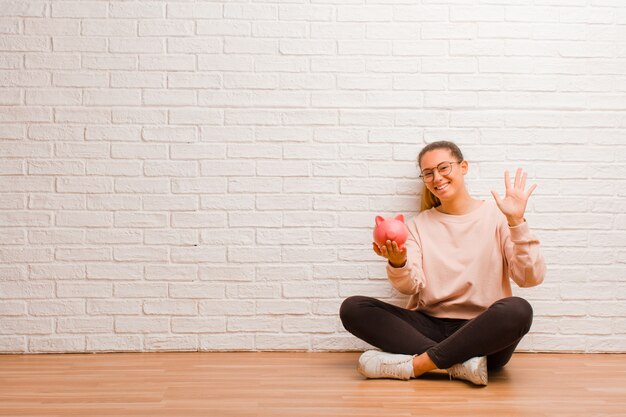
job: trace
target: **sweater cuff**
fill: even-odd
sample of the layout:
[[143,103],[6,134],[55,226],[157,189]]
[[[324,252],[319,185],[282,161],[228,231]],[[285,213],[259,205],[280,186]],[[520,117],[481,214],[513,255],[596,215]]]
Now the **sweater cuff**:
[[531,238],[531,232],[528,224],[524,218],[524,222],[518,225],[513,227],[509,226],[512,241],[522,241],[535,240]]
[[402,273],[408,269],[408,258],[404,266],[397,268],[393,267],[389,262],[389,260],[386,264],[386,268],[389,276],[397,276],[397,275]]

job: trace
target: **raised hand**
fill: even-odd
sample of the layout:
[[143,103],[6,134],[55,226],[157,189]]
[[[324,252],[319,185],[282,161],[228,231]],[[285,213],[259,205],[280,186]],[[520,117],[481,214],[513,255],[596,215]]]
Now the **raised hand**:
[[535,183],[525,192],[525,187],[527,175],[520,167],[516,172],[514,183],[512,186],[510,183],[510,178],[508,170],[505,170],[504,176],[506,192],[504,199],[500,199],[498,193],[494,191],[491,192],[499,208],[506,217],[510,226],[516,226],[520,224],[524,221],[524,215],[528,199],[537,186]]
[[405,245],[402,249],[399,249],[397,243],[394,241],[387,240],[384,245],[378,246],[377,242],[373,242],[373,248],[376,254],[380,256],[384,257],[388,260],[392,267],[400,268],[406,263],[407,257],[407,250]]

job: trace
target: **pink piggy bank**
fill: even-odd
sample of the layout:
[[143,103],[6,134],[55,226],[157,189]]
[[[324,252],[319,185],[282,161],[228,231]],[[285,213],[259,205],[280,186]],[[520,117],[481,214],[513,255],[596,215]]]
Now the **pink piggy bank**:
[[394,217],[386,218],[377,215],[375,219],[376,223],[373,234],[374,241],[380,246],[385,244],[386,240],[395,241],[400,249],[402,248],[408,237],[408,230],[404,223],[404,216],[400,214]]

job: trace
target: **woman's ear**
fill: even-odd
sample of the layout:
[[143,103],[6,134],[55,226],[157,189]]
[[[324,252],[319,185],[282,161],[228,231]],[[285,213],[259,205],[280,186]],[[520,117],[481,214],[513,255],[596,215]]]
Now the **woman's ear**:
[[466,175],[469,169],[469,164],[467,160],[464,160],[459,164],[461,168],[462,175]]

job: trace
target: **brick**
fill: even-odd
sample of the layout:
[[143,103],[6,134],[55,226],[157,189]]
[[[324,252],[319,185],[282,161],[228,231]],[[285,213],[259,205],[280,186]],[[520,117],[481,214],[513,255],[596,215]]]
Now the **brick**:
[[0,246],[0,262],[18,263],[23,262],[29,263],[30,262],[36,263],[37,262],[51,262],[53,255],[51,249],[47,248],[42,249],[36,248],[23,248],[19,247],[14,249],[4,249]]
[[139,21],[138,32],[139,36],[188,36],[193,35],[193,22],[189,21],[169,20],[145,20]]
[[292,315],[302,315],[310,313],[311,307],[309,301],[293,300],[258,300],[256,303],[256,308],[255,313],[262,315],[282,315],[287,314]]
[[[178,283],[170,285],[170,296],[174,298],[204,299],[211,298],[219,299],[224,297],[225,293],[225,285],[217,285],[213,283],[208,284],[206,283],[193,283]],[[194,276],[191,278],[195,278],[195,274]]]
[[49,39],[47,37],[37,36],[20,36],[4,35],[0,40],[0,51],[7,52],[40,52],[49,51],[51,48]]
[[52,6],[51,13],[52,17],[78,17],[82,18],[95,17],[107,17],[107,5],[94,1],[85,1],[78,4],[74,2],[65,2],[55,2]]
[[221,18],[220,20],[213,20],[209,21],[201,20],[196,20],[196,30],[198,35],[224,36],[248,36],[251,32],[251,24],[247,22],[242,22],[234,20],[229,20]]
[[87,208],[91,210],[137,210],[141,207],[140,196],[100,195],[89,195],[87,198]]
[[28,239],[31,244],[44,244],[67,243],[77,243],[79,244],[84,242],[84,232],[79,230],[29,230],[28,235]]
[[0,287],[3,291],[0,291],[0,298],[5,299],[39,299],[54,298],[54,287],[52,282],[34,282],[10,281],[8,282],[1,282]]
[[128,298],[163,298],[167,296],[167,283],[158,283],[139,282],[135,283],[116,283],[114,287],[114,293],[115,297]]
[[200,335],[200,351],[221,351],[244,350],[254,350],[254,335],[250,334],[239,334],[236,333],[232,334],[218,334]]
[[248,301],[242,300],[238,300],[236,304],[229,300],[211,300],[209,301],[199,301],[199,314],[202,316],[250,316],[255,314],[255,301],[249,300]]
[[105,36],[109,37],[126,36],[134,36],[137,32],[136,24],[134,21],[123,19],[83,19],[81,22],[81,35],[86,36]]
[[156,280],[169,281],[173,280],[180,281],[192,281],[196,279],[197,275],[197,266],[177,265],[150,265],[146,267],[145,278],[148,280]]
[[24,134],[25,130],[23,126],[6,124],[0,127],[0,139],[20,140],[25,138]]
[[148,351],[156,351],[160,352],[165,351],[197,351],[199,345],[195,335],[175,336],[169,334],[161,336],[146,336],[144,339],[144,348]]
[[222,178],[206,178],[202,179],[172,179],[172,192],[175,194],[195,193],[210,194],[222,194],[226,192],[226,180]]
[[165,87],[165,77],[161,74],[126,72],[111,72],[111,86],[114,87],[157,88],[161,88]]
[[25,235],[24,231],[20,230],[9,230],[3,234],[0,238],[0,244],[13,245],[18,245],[26,243]]
[[207,333],[226,332],[226,318],[208,318],[205,317],[201,318],[172,318],[172,333]]
[[333,282],[316,281],[316,284],[287,282],[282,284],[283,292],[283,297],[288,298],[329,298],[336,297],[338,293],[337,283]]
[[209,247],[202,245],[204,246],[192,247],[176,247],[171,249],[171,261],[178,263],[192,263],[205,262],[222,263],[226,261],[226,248],[213,247]]
[[220,4],[195,4],[191,5],[183,4],[171,4],[167,4],[167,17],[175,19],[218,19],[222,18],[223,12],[223,6]]
[[25,266],[0,266],[0,280],[5,281],[22,280],[26,280],[28,274]]
[[77,265],[42,264],[38,265],[31,265],[29,270],[30,272],[30,278],[33,280],[79,280],[85,278],[85,267]]
[[283,319],[283,328],[285,332],[290,332],[294,333],[303,332],[313,332],[317,334],[322,333],[333,333],[338,326],[337,323],[338,319],[335,317],[325,317],[321,318],[313,317],[287,317]]
[[3,1],[0,16],[32,17],[44,17],[46,13],[46,3],[42,1],[31,1],[27,2],[17,1]]
[[112,259],[111,254],[111,250],[107,248],[83,248],[79,249],[75,248],[56,248],[55,253],[55,258],[60,261],[108,261]]
[[0,18],[0,33],[7,34],[11,34],[15,35],[19,33],[20,32],[20,28],[19,21],[16,19],[8,19]]
[[23,162],[19,160],[4,159],[0,159],[0,175],[22,175],[24,172],[23,166]]
[[77,353],[85,351],[85,342],[84,337],[80,336],[70,337],[65,337],[54,336],[52,337],[30,337],[28,347],[29,352],[56,353],[69,353],[73,352]]
[[89,317],[87,318],[61,318],[57,319],[57,331],[63,333],[70,333],[68,334],[77,333],[111,333],[113,326],[113,318]]
[[[94,109],[82,108],[62,107],[55,110],[55,122],[59,123],[86,123],[90,124],[99,123],[108,123],[111,119],[111,111],[108,109]],[[56,146],[64,146],[64,144],[59,144]],[[95,147],[97,150],[97,146],[91,145],[91,147]],[[73,147],[77,145],[69,145]]]
[[52,334],[53,332],[53,319],[43,318],[5,318],[3,321],[3,325],[0,329],[0,334],[10,334],[8,335],[17,334],[23,335]]
[[275,333],[279,332],[281,328],[281,318],[258,316],[254,318],[242,317],[232,318],[228,318],[227,331],[230,332],[241,332],[269,333],[267,332]]
[[130,193],[153,194],[163,194],[169,192],[169,182],[167,179],[157,178],[115,178],[115,191],[119,193]]
[[91,315],[139,315],[142,311],[142,302],[139,300],[87,300],[86,307],[87,313]]
[[197,314],[197,306],[195,301],[165,300],[151,301],[149,300],[144,302],[143,308],[145,315],[162,315],[170,317],[175,316],[188,316]]
[[252,229],[238,229],[238,233],[234,234],[228,229],[212,229],[210,230],[205,230],[201,232],[201,242],[211,245],[252,245],[254,241],[254,237]]
[[154,230],[146,229],[144,232],[144,240],[147,245],[174,245],[178,246],[187,245],[197,245],[199,242],[198,233],[194,230]]
[[[236,281],[252,281],[254,278],[254,267],[248,266],[200,266],[199,271],[199,279],[205,281],[225,281],[229,282]],[[220,288],[216,286],[215,288]]]
[[171,211],[176,210],[196,210],[199,205],[197,196],[143,196],[143,208],[147,210],[167,210]]
[[106,38],[69,37],[57,36],[52,39],[52,48],[54,51],[69,52],[106,52],[107,47]]
[[86,172],[88,175],[117,176],[137,176],[141,175],[141,165],[135,161],[122,161],[100,160],[89,160],[87,163]]
[[[229,19],[242,19],[246,20],[250,19],[261,20],[275,20],[278,16],[278,10],[277,6],[271,5],[249,5],[225,4],[223,7],[223,17]],[[280,19],[283,19],[282,14]]]
[[161,124],[166,124],[167,118],[167,110],[138,108],[119,108],[117,107],[112,109],[112,121],[116,124],[142,124],[146,125]]
[[111,145],[111,155],[113,158],[130,159],[166,159],[168,150],[166,145],[154,144],[119,144],[115,143]]
[[115,53],[127,53],[155,54],[164,53],[166,49],[164,40],[152,38],[145,38],[130,37],[126,38],[113,38],[109,40],[109,51]]
[[281,255],[279,247],[267,248],[259,248],[239,247],[234,250],[228,250],[228,261],[238,263],[256,263],[281,262]]
[[115,317],[115,333],[133,333],[137,334],[148,333],[158,333],[167,332],[170,330],[169,321],[167,318],[153,317]]
[[[39,71],[8,71],[0,74],[0,85],[12,87],[45,87],[50,85],[50,78],[49,74]],[[7,95],[2,100],[6,101],[7,104],[22,104],[19,95],[17,95],[17,103],[12,103],[15,99],[15,94],[10,92],[17,90],[7,90]],[[40,104],[38,103],[34,103],[28,102],[25,104]]]
[[110,17],[117,18],[165,18],[165,3],[160,3],[152,1],[134,1],[130,2],[120,1],[111,1],[109,8]]
[[115,215],[115,226],[118,227],[146,228],[157,227],[165,227],[167,220],[166,214],[160,213],[152,213],[130,212],[127,213],[123,212],[117,212]]
[[92,106],[110,106],[125,105],[129,106],[141,104],[141,91],[134,89],[127,89],[121,90],[107,89],[105,90],[85,90],[83,99],[85,105]]
[[310,335],[304,334],[297,335],[293,334],[287,335],[266,335],[260,334],[255,336],[255,343],[258,350],[269,351],[276,350],[280,351],[289,350],[309,350],[310,342]]
[[0,122],[52,122],[52,114],[50,110],[45,108],[25,106],[23,107],[6,107],[0,108]]
[[104,352],[112,352],[137,351],[141,350],[142,343],[140,337],[136,336],[130,336],[112,335],[108,336],[99,335],[95,336],[87,336],[86,339],[87,351]]
[[177,213],[172,213],[171,218],[171,225],[176,228],[203,228],[226,227],[226,213],[206,212],[179,212]]
[[143,97],[143,104],[146,105],[181,106],[192,106],[196,104],[196,97],[195,92],[184,90],[149,90],[144,92]]
[[193,54],[211,54],[220,53],[222,50],[222,43],[220,39],[212,38],[203,38],[195,35],[193,38],[169,38],[167,41],[167,52],[170,53]]
[[[86,270],[86,275],[87,279],[118,280],[139,280],[143,278],[143,270],[142,265],[114,263],[102,263],[100,264],[96,263],[87,265]],[[110,243],[106,241],[111,239],[96,239],[101,241],[97,243]],[[122,238],[117,243],[125,243]]]
[[197,141],[197,131],[195,127],[144,127],[141,136],[144,141],[173,142],[183,142],[188,143]]
[[11,210],[24,209],[26,206],[26,194],[17,194],[3,193],[3,197],[0,201],[0,209],[6,209]]
[[[213,54],[209,55],[198,55],[198,70],[221,71],[252,71],[254,67],[254,62],[250,56],[240,55],[221,55]],[[271,57],[273,61],[276,57]]]
[[79,70],[80,66],[80,58],[78,54],[64,54],[56,52],[49,54],[26,54],[24,59],[25,63],[25,68],[34,69],[70,70],[73,69]]
[[189,55],[175,55],[171,54],[167,56],[155,55],[141,55],[139,62],[139,69],[149,71],[190,71],[195,69],[194,57]]
[[[85,158],[103,158],[109,156],[109,148],[108,144],[98,144],[92,143],[88,144],[78,143],[55,143],[55,152],[56,156],[67,158],[74,158],[78,157]],[[60,129],[56,130],[51,128],[50,133],[51,137],[58,135],[58,140],[72,140],[81,141],[85,134],[85,129]],[[45,134],[42,130],[33,131],[31,134],[36,140],[44,140]]]
[[113,191],[113,187],[112,180],[108,178],[96,178],[76,176],[77,177],[56,177],[56,187],[58,192],[74,192],[97,193],[107,193]]

